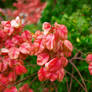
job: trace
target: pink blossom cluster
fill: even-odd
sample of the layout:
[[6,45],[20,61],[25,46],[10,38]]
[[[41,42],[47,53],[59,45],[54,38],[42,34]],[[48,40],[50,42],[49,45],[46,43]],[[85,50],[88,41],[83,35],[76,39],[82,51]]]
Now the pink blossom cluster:
[[39,0],[17,0],[17,2],[12,5],[17,8],[15,9],[17,10],[13,10],[13,11],[9,9],[7,10],[8,16],[14,17],[19,16],[23,19],[23,23],[29,24],[36,23],[38,22],[41,16],[41,14],[46,5],[46,3],[43,3]]
[[[15,20],[9,21],[2,21],[0,25],[0,92],[2,92],[2,91],[6,86],[10,85],[15,82],[18,75],[21,75],[27,72],[27,69],[25,68],[23,60],[29,55],[30,55],[31,48],[32,40],[31,42],[32,38],[32,34],[29,31],[25,30],[27,31],[22,31],[23,26],[19,17],[18,16]],[[6,92],[10,92],[10,91],[4,91]],[[12,90],[11,92],[14,92]]]
[[[23,31],[23,25],[19,17],[15,17],[17,18],[11,21],[2,21],[0,25],[0,91],[2,91],[6,88],[6,89],[5,92],[28,92],[32,92],[26,83],[21,89],[20,87],[19,91],[17,91],[16,87],[5,88],[13,84],[14,84],[18,76],[26,73],[27,71],[26,67],[24,65],[24,61],[28,55],[33,55],[37,56],[37,65],[41,66],[40,70],[38,72],[38,77],[40,81],[50,80],[51,81],[56,81],[54,80],[62,81],[64,77],[65,74],[64,69],[67,65],[68,64],[68,60],[67,57],[70,57],[73,49],[72,43],[67,39],[68,33],[68,31],[66,27],[57,23],[54,24],[54,26],[51,26],[51,24],[47,22],[43,23],[43,28],[42,26],[43,31],[37,31],[33,34],[29,31],[27,30]],[[34,39],[34,41],[31,40]],[[29,91],[26,91],[27,90]]]
[[42,67],[40,69],[38,72],[38,77],[40,81],[48,80],[52,81],[59,80],[57,81],[62,81],[64,77],[64,67],[66,67],[68,63],[67,57],[70,57],[73,49],[72,43],[68,40],[67,39],[68,31],[66,27],[66,26],[55,23],[54,26],[51,26],[50,23],[46,22],[43,25],[43,32],[41,31],[36,31],[36,33],[34,35],[34,42],[32,47],[33,47],[32,51],[30,52],[37,56],[37,64]]
[[89,64],[88,69],[90,73],[91,76],[92,74],[92,54],[88,54],[86,58],[87,63]]

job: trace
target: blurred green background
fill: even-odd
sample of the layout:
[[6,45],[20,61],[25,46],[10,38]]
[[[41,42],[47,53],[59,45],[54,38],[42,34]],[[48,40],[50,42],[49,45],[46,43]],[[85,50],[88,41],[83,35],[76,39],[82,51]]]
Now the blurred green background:
[[[31,32],[35,32],[37,30],[41,29],[43,22],[50,22],[53,26],[54,22],[55,22],[66,25],[68,29],[68,38],[72,43],[74,47],[73,54],[72,56],[74,56],[77,52],[76,48],[77,49],[85,54],[84,54],[81,56],[85,58],[85,55],[91,52],[92,52],[92,0],[42,0],[42,2],[47,2],[47,5],[45,9],[43,10],[41,19],[39,20],[37,24],[26,25],[24,29],[26,30],[27,29],[31,31]],[[66,74],[66,75],[62,82],[55,81],[53,84],[49,81],[41,82],[36,78],[36,80],[35,81],[31,83],[31,82],[35,77],[30,78],[30,79],[23,82],[16,86],[18,87],[18,88],[24,84],[24,83],[28,83],[29,84],[32,89],[33,87],[34,92],[42,92],[43,88],[48,88],[50,89],[49,92],[56,92],[54,88],[55,86],[58,90],[58,92],[68,92],[67,89],[66,83],[66,79],[67,79],[67,83],[70,84],[71,77],[70,76]],[[85,61],[75,60],[73,61],[81,73],[84,79],[87,86],[88,92],[92,92],[92,77],[89,73],[88,69],[88,65]],[[29,75],[33,73],[33,72],[37,72],[40,67],[38,66],[36,67],[26,66],[28,70],[28,73],[19,77],[18,80],[20,80]],[[81,88],[80,88],[79,84],[74,80],[72,80],[72,83],[71,92],[86,92]],[[3,2],[0,0],[0,8],[14,8],[11,4],[17,0],[6,0],[6,2]],[[36,58],[35,56],[31,56],[30,58],[29,56],[25,62],[25,66],[26,64],[26,62],[33,64],[36,64]],[[75,69],[73,70],[73,74],[81,83],[81,79]],[[71,64],[67,64],[69,65],[65,69],[71,73],[72,73],[72,65]]]

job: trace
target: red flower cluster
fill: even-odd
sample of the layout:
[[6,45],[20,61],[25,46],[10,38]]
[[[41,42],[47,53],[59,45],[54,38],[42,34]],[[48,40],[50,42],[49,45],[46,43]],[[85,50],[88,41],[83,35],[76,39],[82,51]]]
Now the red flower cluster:
[[[0,92],[5,88],[5,86],[11,85],[11,84],[15,82],[18,75],[21,75],[27,72],[27,70],[24,66],[24,62],[23,61],[26,57],[26,56],[30,55],[31,43],[32,45],[31,39],[32,41],[32,36],[30,32],[28,31],[24,31],[23,33],[22,29],[23,25],[22,26],[21,21],[19,17],[18,16],[15,20],[9,21],[2,21],[0,25]],[[7,92],[13,92],[13,91],[4,91]],[[17,92],[15,90],[14,92]]]
[[23,18],[23,23],[32,24],[33,23],[37,23],[41,16],[41,13],[44,8],[45,8],[46,4],[47,3],[43,3],[39,0],[17,0],[17,3],[12,4],[14,5],[15,8],[16,6],[16,10],[12,11],[11,11],[9,8],[7,12],[9,17],[10,15],[12,17],[13,16],[14,17],[19,16]]
[[67,39],[68,32],[67,28],[63,25],[62,25],[55,23],[54,26],[52,26],[47,22],[46,21],[43,25],[43,32],[39,31],[37,31],[34,35],[34,42],[32,48],[33,46],[33,48],[31,52],[32,53],[35,55],[37,55],[37,64],[42,67],[41,68],[38,72],[38,76],[40,81],[48,80],[49,79],[51,81],[55,81],[57,79],[58,81],[62,81],[62,80],[64,76],[64,67],[66,67],[68,63],[67,57],[71,56],[71,53],[73,49],[73,47],[70,41],[68,40]]
[[86,60],[89,65],[88,70],[89,68],[90,75],[92,75],[92,54],[88,54],[88,57],[87,55]]

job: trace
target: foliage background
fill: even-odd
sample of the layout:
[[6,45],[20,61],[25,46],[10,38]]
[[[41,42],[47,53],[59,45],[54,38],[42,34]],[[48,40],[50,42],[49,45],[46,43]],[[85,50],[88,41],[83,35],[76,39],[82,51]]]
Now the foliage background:
[[[58,23],[66,25],[69,31],[68,34],[69,34],[68,38],[72,43],[74,47],[73,56],[79,51],[76,50],[82,51],[84,54],[81,56],[85,58],[85,55],[91,52],[92,52],[92,0],[57,0],[42,0],[42,2],[46,1],[47,2],[47,6],[46,7],[42,13],[42,17],[41,18],[38,22],[37,24],[26,25],[24,29],[27,29],[31,31],[31,32],[35,32],[35,31],[40,29],[41,31],[42,23],[45,22],[51,22],[49,23],[54,24],[54,22],[58,22]],[[40,82],[37,78],[37,77],[34,76],[29,79],[24,81],[16,86],[18,87],[18,88],[24,84],[26,81],[30,86],[30,87],[34,89],[34,92],[42,92],[43,88],[46,87],[50,89],[50,92],[55,92],[54,88],[55,86],[58,90],[58,92],[67,92],[66,80],[66,78],[69,85],[70,83],[71,78],[67,73],[63,81],[59,83],[60,82],[56,81],[53,84],[49,81],[44,82]],[[87,86],[88,92],[92,92],[92,77],[89,73],[88,69],[88,65],[85,61],[75,60],[73,61],[81,73],[83,77],[85,80]],[[18,78],[19,81],[27,76],[28,76],[37,71],[40,67],[38,66],[34,67],[29,65],[31,64],[36,64],[36,57],[34,56],[31,57],[28,57],[26,61],[25,62],[25,66],[27,67],[28,71],[28,73]],[[14,8],[11,4],[17,0],[6,0],[6,2],[3,2],[0,0],[0,8]],[[83,90],[78,84],[75,80],[72,80],[72,85],[71,92],[84,92]],[[73,70],[73,74],[81,83],[81,79],[75,69]],[[72,73],[72,66],[73,65],[69,64],[66,69],[68,71],[71,73]],[[26,62],[30,64],[26,66]],[[36,79],[35,80],[35,81],[32,80]]]

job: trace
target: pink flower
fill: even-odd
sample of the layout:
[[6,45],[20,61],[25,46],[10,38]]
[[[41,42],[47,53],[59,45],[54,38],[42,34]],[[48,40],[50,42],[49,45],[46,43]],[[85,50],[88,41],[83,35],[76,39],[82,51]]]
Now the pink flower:
[[19,87],[19,92],[32,92],[34,91],[30,88],[29,88],[28,84],[24,84],[20,89]]
[[8,39],[7,39],[4,44],[6,48],[16,47],[15,46],[15,45],[12,40]]
[[52,59],[44,65],[46,66],[45,67],[47,71],[54,72],[58,70],[61,66],[61,62],[57,57]]
[[88,69],[90,73],[91,76],[92,74],[92,63],[91,61],[88,67]]
[[18,92],[16,87],[12,87],[10,88],[6,88],[4,92]]
[[45,40],[43,42],[45,46],[48,50],[53,50],[55,46],[56,42],[55,43],[56,38],[55,40],[55,35],[54,34],[50,34],[46,36],[45,36],[43,40]]
[[11,21],[10,25],[11,23],[11,27],[18,28],[21,26],[21,21],[19,17],[16,17],[16,19]]
[[18,46],[23,42],[23,38],[19,35],[14,35],[16,36],[13,36],[11,40],[14,45]]
[[14,47],[12,47],[11,49],[10,47],[8,54],[11,59],[17,59],[18,58],[20,53],[18,48]]
[[88,63],[92,62],[92,54],[88,54],[86,58],[86,60]]
[[10,72],[8,76],[8,80],[12,82],[16,80],[16,76],[15,71],[11,72]]
[[29,43],[27,42],[23,42],[25,43],[22,43],[19,49],[22,54],[30,54],[30,51],[31,47]]
[[27,71],[27,69],[22,65],[17,65],[15,68],[16,74],[19,75],[25,74]]
[[42,29],[44,30],[44,35],[48,34],[49,32],[50,34],[51,27],[50,23],[46,22],[44,22],[43,25]]
[[30,31],[27,30],[25,31],[21,34],[21,36],[23,39],[23,41],[27,41],[31,42],[32,38],[32,33],[31,35]]
[[53,81],[52,82],[56,80],[57,79],[57,75],[58,74],[49,72],[49,78],[47,78],[51,80],[49,81]]
[[67,57],[69,57],[73,54],[72,53],[68,51],[64,51],[64,55]]
[[11,21],[2,21],[1,23],[3,27],[3,32],[5,32],[7,36],[11,36],[13,34],[14,30],[13,26],[12,28],[10,22]]
[[6,38],[6,33],[2,30],[0,30],[0,41],[2,38],[2,40]]
[[63,67],[66,67],[68,65],[68,61],[67,58],[66,58],[63,56],[59,59]]
[[38,72],[38,77],[40,81],[44,81],[48,78],[46,76],[47,72],[45,68],[41,67],[39,71]]
[[33,52],[36,56],[37,55],[42,52],[45,48],[42,42],[42,39],[39,39],[39,38],[35,40],[33,44]]
[[64,43],[65,49],[66,49],[72,52],[73,51],[73,47],[71,42],[69,40],[65,40]]
[[42,53],[38,55],[37,58],[37,64],[41,66],[47,63],[49,59],[49,57],[48,53]]
[[7,55],[9,50],[6,48],[2,48],[1,51],[2,56],[3,55]]
[[65,73],[64,74],[64,69],[62,67],[61,69],[57,71],[57,80],[61,82],[63,80]]
[[56,23],[54,24],[56,29],[56,33],[58,37],[59,38],[63,40],[67,39],[68,30],[67,29],[65,25],[61,25]]
[[17,59],[13,59],[9,61],[9,66],[10,68],[14,68],[17,64],[23,64],[23,61],[18,59],[17,61]]
[[[4,85],[7,86],[9,83],[8,78],[1,74],[0,75],[0,88]],[[2,84],[3,84],[3,85],[2,85]]]

